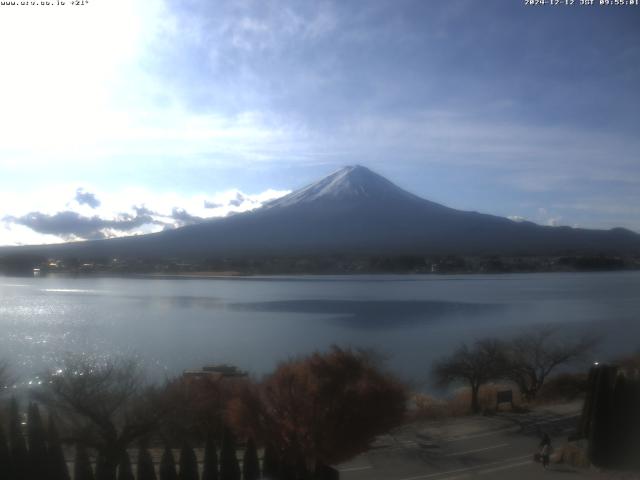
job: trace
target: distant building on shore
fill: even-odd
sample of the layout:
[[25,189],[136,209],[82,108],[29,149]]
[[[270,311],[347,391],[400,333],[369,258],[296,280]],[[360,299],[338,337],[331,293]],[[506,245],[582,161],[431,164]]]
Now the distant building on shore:
[[240,370],[237,366],[226,364],[218,364],[205,366],[200,370],[185,370],[183,373],[183,378],[190,380],[197,380],[201,379],[212,380],[219,380],[225,378],[240,378],[248,376],[248,372]]

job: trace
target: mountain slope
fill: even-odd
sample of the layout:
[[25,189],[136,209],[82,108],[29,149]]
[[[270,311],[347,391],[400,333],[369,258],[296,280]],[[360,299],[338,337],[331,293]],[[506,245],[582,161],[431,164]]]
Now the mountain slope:
[[528,222],[517,223],[501,217],[452,209],[423,199],[403,190],[365,167],[356,166],[343,168],[315,183],[269,203],[258,210],[151,235],[53,246],[25,247],[20,249],[54,256],[73,255],[80,257],[112,256],[129,257],[160,257],[199,258],[244,255],[315,255],[340,253],[377,254],[514,254],[617,253],[640,253],[640,235],[623,229],[603,230],[576,229],[565,227],[544,227]]

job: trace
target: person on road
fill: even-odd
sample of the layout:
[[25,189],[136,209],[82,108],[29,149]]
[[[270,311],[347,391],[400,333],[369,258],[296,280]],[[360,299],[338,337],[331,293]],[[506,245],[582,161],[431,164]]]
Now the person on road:
[[543,468],[547,469],[549,462],[551,451],[551,440],[548,434],[544,433],[543,437],[540,443],[540,456]]

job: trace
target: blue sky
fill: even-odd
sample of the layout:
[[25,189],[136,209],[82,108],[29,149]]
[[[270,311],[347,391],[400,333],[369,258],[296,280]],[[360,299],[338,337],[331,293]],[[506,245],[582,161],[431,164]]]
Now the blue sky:
[[[528,6],[517,0],[428,2],[419,0],[315,1],[96,0],[83,7],[0,7],[0,131],[0,244],[32,243],[143,233],[250,208],[350,164],[364,164],[418,195],[453,207],[527,219],[544,224],[607,228],[620,225],[640,232],[640,141],[638,115],[640,104],[640,7]],[[83,201],[91,193],[100,203]]]

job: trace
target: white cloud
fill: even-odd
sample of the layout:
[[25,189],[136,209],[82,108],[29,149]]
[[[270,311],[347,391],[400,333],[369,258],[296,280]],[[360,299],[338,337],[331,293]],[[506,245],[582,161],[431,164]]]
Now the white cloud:
[[[259,207],[268,201],[282,196],[290,192],[270,189],[252,195],[235,189],[212,194],[182,195],[172,192],[154,192],[139,188],[131,188],[115,192],[101,191],[85,186],[65,185],[42,189],[27,198],[20,193],[0,192],[0,245],[20,245],[50,243],[91,238],[107,238],[156,232],[168,228],[174,228],[216,217],[222,217],[232,213],[248,211]],[[79,188],[100,198],[101,204],[94,206],[79,203],[74,199]],[[24,225],[33,225],[33,230]],[[57,234],[46,234],[54,230]],[[215,208],[206,207],[213,204]]]
[[18,225],[13,223],[0,220],[0,246],[9,245],[27,245],[48,244],[63,243],[65,240],[57,236],[53,235],[40,234],[23,225]]
[[560,226],[566,224],[562,222],[563,218],[562,216],[556,214],[551,212],[545,208],[541,207],[537,209],[537,216],[536,220],[538,224],[549,226]]

